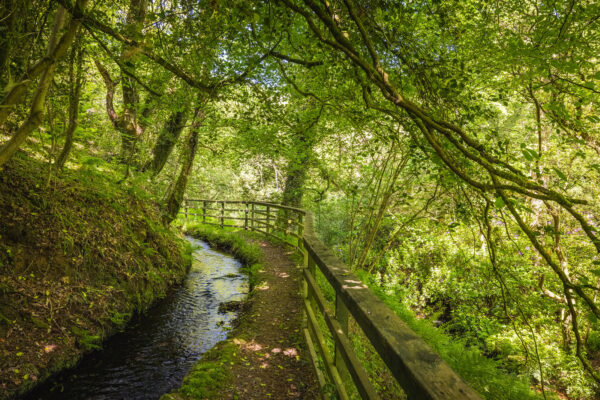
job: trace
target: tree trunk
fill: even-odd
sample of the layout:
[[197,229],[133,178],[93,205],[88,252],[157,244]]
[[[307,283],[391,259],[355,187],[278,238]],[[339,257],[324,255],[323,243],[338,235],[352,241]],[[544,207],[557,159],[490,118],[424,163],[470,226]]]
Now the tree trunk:
[[166,122],[160,133],[153,151],[153,159],[148,162],[144,167],[144,170],[151,169],[152,171],[152,175],[155,176],[159,174],[163,168],[180,136],[185,124],[187,115],[187,110],[180,110],[172,113]]
[[68,125],[65,134],[65,144],[55,163],[55,167],[62,169],[64,165],[72,147],[74,132],[77,127],[79,114],[79,106],[82,84],[83,86],[83,70],[82,66],[83,62],[83,50],[79,42],[71,51],[71,60],[69,70],[70,87],[69,94],[69,116]]
[[304,186],[307,176],[308,169],[307,165],[310,160],[312,149],[312,142],[308,139],[307,131],[299,133],[298,141],[295,147],[295,157],[292,157],[288,162],[286,179],[283,193],[282,204],[300,208],[304,192]]
[[168,225],[175,219],[181,206],[187,185],[189,175],[192,168],[197,149],[198,139],[198,132],[203,122],[205,116],[198,106],[195,111],[194,120],[189,134],[186,141],[186,147],[182,154],[182,166],[178,178],[169,188],[165,197],[163,208],[163,222]]
[[[121,130],[122,138],[121,158],[125,163],[129,164],[136,153],[136,147],[137,141],[144,131],[143,127],[138,118],[139,95],[135,81],[132,77],[121,71],[122,92],[123,100],[123,112],[121,117],[123,129]],[[128,36],[137,40],[141,37],[143,25],[146,16],[147,0],[131,0],[126,20],[126,24],[125,31]],[[130,66],[134,69],[139,57],[139,48],[124,44],[122,48],[120,59],[121,64]]]
[[5,0],[2,12],[0,16],[0,28],[4,32],[0,40],[0,84],[3,89],[6,85],[8,79],[9,61],[11,57],[12,46],[15,34],[14,28],[15,17],[17,14],[15,7],[14,0]]

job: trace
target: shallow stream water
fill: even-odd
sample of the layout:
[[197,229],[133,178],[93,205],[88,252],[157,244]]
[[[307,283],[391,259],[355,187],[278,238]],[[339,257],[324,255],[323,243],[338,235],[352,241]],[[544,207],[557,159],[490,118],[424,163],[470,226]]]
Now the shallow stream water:
[[189,241],[198,248],[193,252],[193,261],[189,274],[181,287],[177,288],[145,314],[135,317],[126,328],[103,344],[103,349],[85,356],[76,367],[59,375],[23,398],[23,400],[54,399],[77,400],[155,399],[179,386],[183,378],[203,353],[225,338],[237,313],[230,312],[221,315],[218,311],[219,303],[244,299],[248,292],[247,277],[240,272],[241,264],[231,256],[211,249],[205,242],[188,237]]

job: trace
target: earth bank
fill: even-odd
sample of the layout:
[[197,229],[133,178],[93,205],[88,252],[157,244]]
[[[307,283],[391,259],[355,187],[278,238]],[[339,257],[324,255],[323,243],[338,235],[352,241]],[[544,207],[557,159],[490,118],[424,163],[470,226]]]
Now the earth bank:
[[151,198],[144,198],[127,187],[111,181],[93,168],[64,172],[56,176],[48,165],[19,155],[2,167],[0,175],[0,399],[8,399],[25,392],[58,371],[74,365],[84,353],[100,348],[103,340],[123,327],[133,314],[147,310],[155,300],[164,296],[170,287],[183,279],[190,264],[189,247],[176,231],[162,225],[159,208]]

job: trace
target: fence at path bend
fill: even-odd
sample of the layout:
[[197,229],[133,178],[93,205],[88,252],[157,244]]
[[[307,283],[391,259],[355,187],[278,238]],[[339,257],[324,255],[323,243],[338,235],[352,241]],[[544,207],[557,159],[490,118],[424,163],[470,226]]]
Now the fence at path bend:
[[[480,399],[477,393],[471,388],[418,336],[388,307],[380,300],[314,235],[311,216],[304,210],[265,202],[250,201],[203,200],[185,199],[180,214],[186,221],[226,227],[235,227],[255,231],[282,241],[286,245],[296,250],[304,257],[303,280],[304,327],[303,331],[320,386],[332,385],[340,400],[348,399],[348,386],[354,384],[362,399],[380,399],[351,346],[348,334],[348,320],[352,317],[371,343],[409,399],[454,400],[465,400]],[[335,306],[332,313],[326,306],[326,300],[316,282],[316,270],[317,266],[335,292]],[[335,344],[333,352],[329,349],[317,318],[320,313]],[[321,355],[321,367],[317,352]]]

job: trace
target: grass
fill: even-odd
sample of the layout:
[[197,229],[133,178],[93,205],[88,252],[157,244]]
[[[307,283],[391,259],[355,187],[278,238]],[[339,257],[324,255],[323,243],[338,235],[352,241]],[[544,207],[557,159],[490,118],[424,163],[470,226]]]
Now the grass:
[[185,378],[180,388],[176,391],[162,396],[160,400],[201,399],[218,399],[224,387],[231,379],[229,367],[236,362],[239,347],[229,340],[226,340],[219,343],[210,350],[205,353],[202,358],[194,367]]

